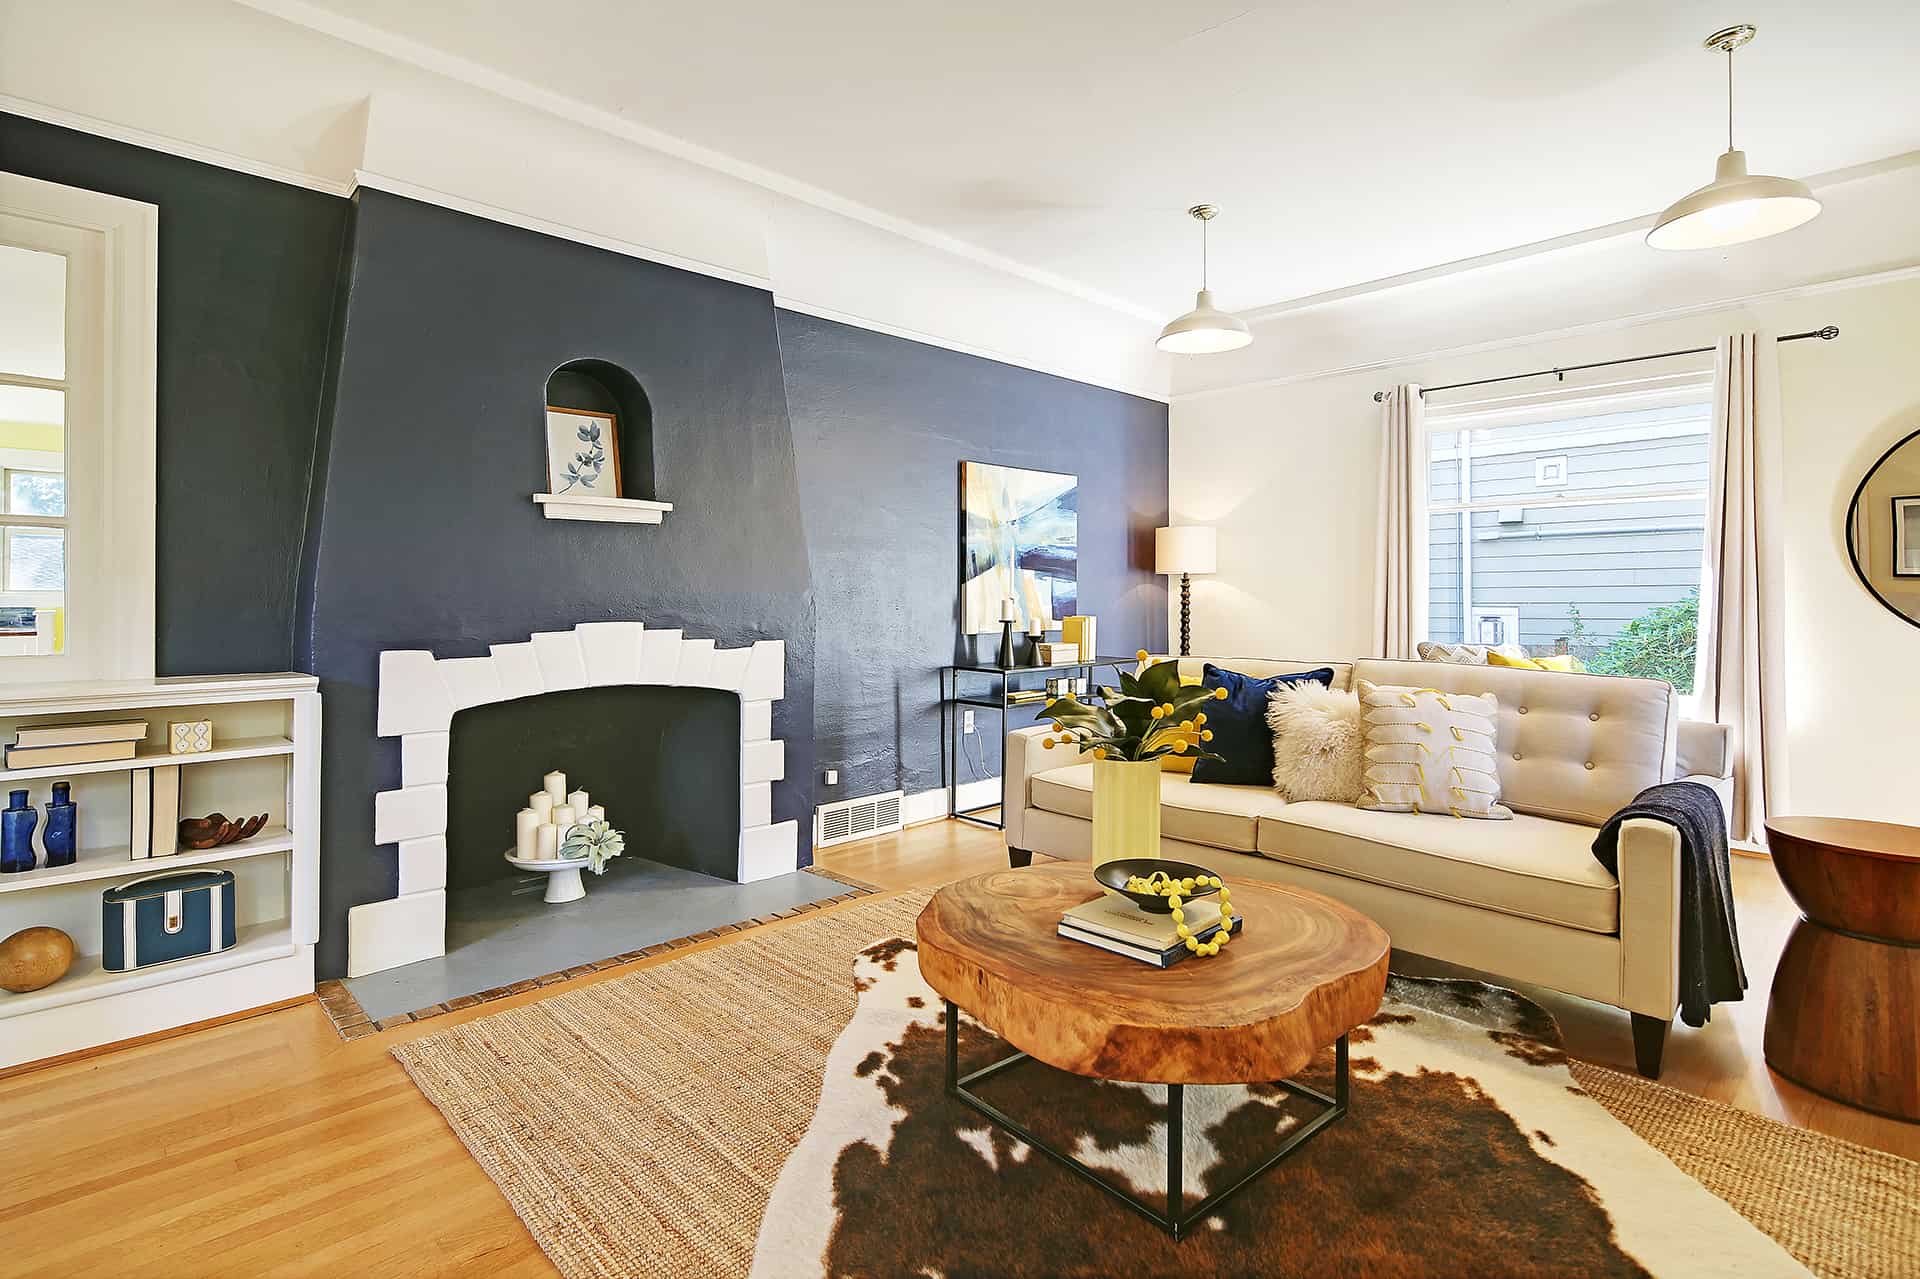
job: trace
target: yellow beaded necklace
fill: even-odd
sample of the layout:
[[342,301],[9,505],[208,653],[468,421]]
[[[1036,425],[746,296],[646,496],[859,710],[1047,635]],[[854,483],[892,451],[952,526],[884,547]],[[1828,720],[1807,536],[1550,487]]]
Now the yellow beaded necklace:
[[[1155,871],[1149,876],[1130,876],[1126,884],[1127,892],[1157,894],[1167,899],[1178,934],[1189,952],[1203,956],[1216,956],[1231,938],[1230,929],[1233,920],[1229,889],[1218,876],[1205,876],[1174,879],[1162,871]],[[1197,939],[1185,922],[1183,902],[1198,887],[1210,887],[1219,889],[1221,914],[1219,930],[1206,943]]]

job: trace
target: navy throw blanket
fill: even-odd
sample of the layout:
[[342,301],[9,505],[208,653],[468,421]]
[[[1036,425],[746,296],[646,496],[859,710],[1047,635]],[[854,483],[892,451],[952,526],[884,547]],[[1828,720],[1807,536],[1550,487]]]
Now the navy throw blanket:
[[1650,818],[1674,826],[1680,833],[1680,1019],[1696,1028],[1708,1022],[1712,1003],[1741,1000],[1748,984],[1740,952],[1730,880],[1729,851],[1724,809],[1716,792],[1696,782],[1669,782],[1648,787],[1606,822],[1591,848],[1597,860],[1617,877],[1618,840],[1621,824],[1631,818]]

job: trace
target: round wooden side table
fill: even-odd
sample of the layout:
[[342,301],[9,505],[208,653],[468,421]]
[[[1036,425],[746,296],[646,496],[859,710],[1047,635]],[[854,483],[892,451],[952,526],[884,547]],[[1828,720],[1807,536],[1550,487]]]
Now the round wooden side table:
[[1844,1103],[1904,1120],[1920,1122],[1920,828],[1852,819],[1788,817],[1768,821],[1769,845],[1778,874],[1803,914],[1788,939],[1775,974],[1765,1028],[1764,1053],[1769,1066],[1792,1082]]

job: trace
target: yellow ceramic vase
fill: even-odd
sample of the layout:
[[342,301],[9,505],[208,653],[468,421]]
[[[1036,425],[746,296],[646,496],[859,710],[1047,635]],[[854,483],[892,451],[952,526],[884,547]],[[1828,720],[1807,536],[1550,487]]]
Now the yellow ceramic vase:
[[1095,865],[1122,858],[1156,858],[1160,856],[1160,765],[1158,759],[1137,762],[1111,759],[1094,760],[1092,860]]

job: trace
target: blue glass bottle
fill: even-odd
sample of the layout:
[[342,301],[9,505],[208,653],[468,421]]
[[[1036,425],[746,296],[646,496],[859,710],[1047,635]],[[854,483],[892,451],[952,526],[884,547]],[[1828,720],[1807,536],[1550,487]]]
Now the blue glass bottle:
[[43,837],[49,867],[70,865],[75,862],[77,853],[77,806],[70,798],[70,782],[60,781],[52,784],[52,799],[46,807],[46,824]]
[[38,812],[27,803],[28,790],[12,790],[8,807],[0,813],[0,873],[11,873],[32,870],[37,862],[32,837],[38,821]]

